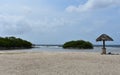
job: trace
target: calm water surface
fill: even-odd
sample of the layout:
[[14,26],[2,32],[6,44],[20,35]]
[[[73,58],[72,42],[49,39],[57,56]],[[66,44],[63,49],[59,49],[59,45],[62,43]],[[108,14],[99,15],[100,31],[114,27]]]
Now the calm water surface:
[[[60,47],[37,47],[39,48],[26,49],[20,50],[16,50],[18,51],[22,52],[20,51],[27,52],[101,52],[101,47],[94,47],[94,49],[64,49]],[[106,47],[108,53],[109,52],[116,53],[120,53],[120,47]]]
[[[53,47],[38,47],[30,49],[23,49],[17,50],[19,49],[15,50],[3,50],[6,51],[10,51],[13,52],[11,51],[15,52],[13,51],[18,52],[97,52],[101,53],[102,49],[101,48],[103,47],[94,47],[94,49],[64,49],[61,47],[55,47],[51,46]],[[120,47],[106,47],[107,51],[107,53],[110,52],[115,53],[119,53],[120,55]]]

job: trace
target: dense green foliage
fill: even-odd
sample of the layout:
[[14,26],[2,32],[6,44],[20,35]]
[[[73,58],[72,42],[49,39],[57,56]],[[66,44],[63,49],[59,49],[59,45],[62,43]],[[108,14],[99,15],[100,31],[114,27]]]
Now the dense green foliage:
[[3,49],[6,48],[10,49],[8,48],[31,48],[32,47],[32,43],[25,40],[19,39],[21,38],[9,37],[4,37],[6,38],[0,37],[0,46],[1,50],[3,47]]
[[91,43],[87,41],[82,40],[78,40],[76,41],[72,41],[66,42],[63,46],[63,48],[68,48],[81,49],[92,49],[93,47],[92,43]]

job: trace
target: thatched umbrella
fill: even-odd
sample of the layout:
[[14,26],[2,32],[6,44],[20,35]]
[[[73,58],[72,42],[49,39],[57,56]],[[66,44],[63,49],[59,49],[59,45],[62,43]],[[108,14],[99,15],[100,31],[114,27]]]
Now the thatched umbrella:
[[105,41],[113,41],[113,39],[109,36],[105,34],[103,34],[99,36],[96,40],[97,41],[103,41],[103,43],[102,54],[106,54]]

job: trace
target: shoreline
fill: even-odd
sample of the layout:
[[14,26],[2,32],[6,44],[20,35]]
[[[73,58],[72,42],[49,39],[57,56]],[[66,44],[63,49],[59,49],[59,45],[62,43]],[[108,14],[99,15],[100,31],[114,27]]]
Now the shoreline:
[[[10,49],[6,50],[0,50],[0,52],[84,52],[97,53],[101,53],[102,51],[101,47],[96,47],[93,49],[79,49],[81,50],[77,49],[70,49],[56,48],[50,48],[52,47],[48,48],[50,47],[44,48],[45,47],[41,48],[37,48],[23,49],[14,49],[8,50]],[[107,54],[111,54],[109,53],[114,54],[120,54],[120,52],[119,48],[109,48],[108,46],[107,50]]]

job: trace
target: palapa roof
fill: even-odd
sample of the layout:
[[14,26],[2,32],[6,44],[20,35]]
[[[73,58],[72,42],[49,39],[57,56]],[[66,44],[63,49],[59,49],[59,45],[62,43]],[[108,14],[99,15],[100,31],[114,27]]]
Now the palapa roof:
[[99,36],[96,40],[97,41],[104,41],[102,40],[109,41],[113,41],[113,39],[109,36],[105,34],[103,34]]

